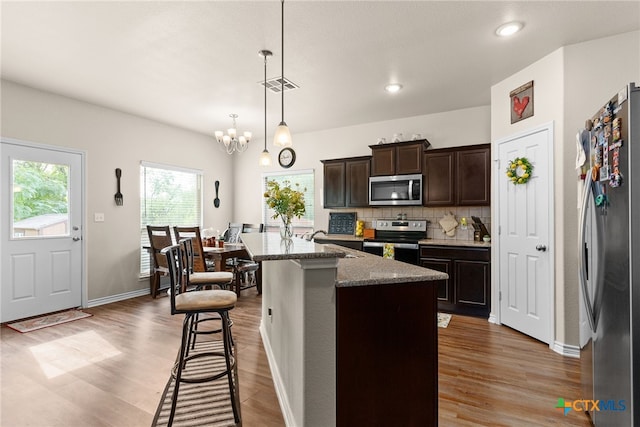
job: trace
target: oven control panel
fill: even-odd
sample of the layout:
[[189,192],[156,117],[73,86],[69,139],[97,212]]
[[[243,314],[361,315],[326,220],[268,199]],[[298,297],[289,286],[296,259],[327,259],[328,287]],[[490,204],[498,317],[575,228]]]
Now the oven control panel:
[[427,228],[428,220],[414,220],[410,219],[406,220],[388,219],[379,219],[375,221],[374,228],[379,231],[411,231],[426,232]]

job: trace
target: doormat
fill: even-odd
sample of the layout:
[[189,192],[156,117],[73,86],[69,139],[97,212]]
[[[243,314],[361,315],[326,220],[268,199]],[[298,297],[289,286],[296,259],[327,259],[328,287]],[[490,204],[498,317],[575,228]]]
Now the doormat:
[[64,311],[19,321],[13,323],[7,324],[8,327],[22,333],[25,333],[48,327],[57,325],[92,316],[92,315],[77,309],[72,309],[70,310]]
[[448,328],[447,327],[452,317],[452,315],[451,314],[443,313],[437,313],[437,321],[438,327],[444,328]]

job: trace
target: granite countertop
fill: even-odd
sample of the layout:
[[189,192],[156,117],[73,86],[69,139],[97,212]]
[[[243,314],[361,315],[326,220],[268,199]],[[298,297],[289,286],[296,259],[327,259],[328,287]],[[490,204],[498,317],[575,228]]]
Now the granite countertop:
[[357,237],[353,235],[347,234],[319,234],[315,236],[314,240],[328,240],[351,241],[359,241],[361,242],[365,239],[362,237]]
[[491,248],[491,242],[479,242],[471,240],[462,240],[440,239],[424,239],[417,242],[421,245],[430,246],[446,246],[469,247],[476,247],[480,248],[484,247]]
[[296,259],[333,258],[339,258],[337,268],[336,287],[362,286],[440,280],[449,278],[446,273],[420,267],[332,244],[320,244],[311,242],[298,238],[293,238],[289,247],[284,243],[278,233],[249,233],[240,235],[248,253],[254,261],[262,261]]
[[342,258],[346,255],[342,247],[319,244],[299,238],[294,238],[287,242],[281,239],[279,233],[268,233],[249,233],[241,234],[241,238],[245,245],[246,250],[254,261],[284,260],[289,259],[306,259],[329,258]]
[[336,287],[346,287],[415,282],[431,281],[448,279],[448,274],[430,269],[380,257],[375,255],[330,244],[325,246],[337,248],[346,252],[346,257],[339,260],[336,281]]

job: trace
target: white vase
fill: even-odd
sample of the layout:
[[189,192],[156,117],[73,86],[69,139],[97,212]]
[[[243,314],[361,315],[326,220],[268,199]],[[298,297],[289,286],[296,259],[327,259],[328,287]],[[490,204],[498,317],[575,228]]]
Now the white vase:
[[293,236],[293,227],[290,218],[282,217],[281,216],[282,221],[280,225],[280,230],[279,228],[281,238],[286,240],[290,240]]

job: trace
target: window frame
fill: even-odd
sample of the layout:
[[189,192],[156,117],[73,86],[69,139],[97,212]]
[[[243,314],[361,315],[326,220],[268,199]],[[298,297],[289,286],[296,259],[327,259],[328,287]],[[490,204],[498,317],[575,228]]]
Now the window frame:
[[149,244],[147,229],[147,225],[166,225],[164,224],[147,224],[143,223],[143,211],[146,207],[145,201],[147,200],[143,171],[147,168],[172,172],[191,174],[195,176],[198,201],[197,220],[198,224],[175,224],[169,223],[172,241],[175,239],[172,228],[175,226],[192,226],[197,225],[202,228],[204,215],[204,171],[199,169],[145,161],[141,161],[139,170],[140,188],[139,195],[140,209],[139,214],[141,238],[139,273],[139,278],[148,278],[151,274],[151,260],[149,252],[146,248]]
[[[292,221],[294,232],[297,236],[313,230],[315,223],[315,173],[314,169],[303,169],[301,170],[291,170],[283,171],[263,172],[261,178],[261,184],[262,188],[261,197],[261,217],[265,227],[264,232],[269,231],[273,232],[279,230],[279,224],[280,220],[274,220],[269,214],[270,210],[266,205],[264,195],[266,191],[266,183],[270,178],[279,177],[293,177],[297,175],[309,175],[312,181],[311,185],[307,187],[306,195],[311,192],[311,203],[309,203],[309,198],[305,197],[306,217],[312,224],[301,224],[301,219],[294,217]],[[290,179],[291,183],[295,186],[296,180]],[[312,218],[308,218],[309,214]]]

